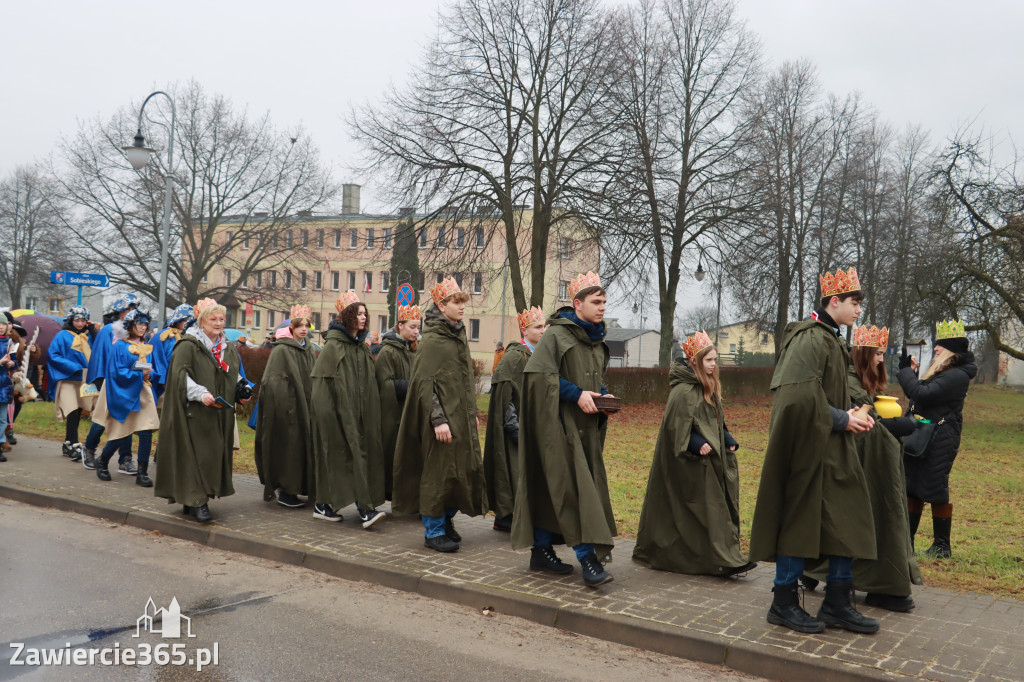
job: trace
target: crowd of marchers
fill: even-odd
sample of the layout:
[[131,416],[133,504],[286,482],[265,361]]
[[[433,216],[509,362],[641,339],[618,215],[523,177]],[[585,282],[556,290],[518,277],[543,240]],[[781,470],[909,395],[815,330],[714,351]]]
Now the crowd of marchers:
[[[453,517],[494,514],[494,531],[509,533],[512,548],[530,550],[529,569],[567,576],[576,570],[555,551],[564,544],[573,551],[586,585],[595,588],[613,580],[606,568],[617,535],[603,454],[607,431],[621,402],[606,390],[605,291],[598,276],[590,271],[569,283],[570,304],[548,316],[536,306],[518,314],[521,340],[509,344],[494,368],[484,447],[480,444],[475,375],[463,319],[468,296],[450,276],[432,288],[429,306],[399,306],[396,326],[384,336],[375,357],[368,343],[368,310],[354,291],[341,294],[321,348],[310,341],[312,314],[306,305],[293,306],[288,324],[276,331],[249,425],[255,429],[255,458],[266,501],[293,510],[311,505],[314,519],[340,523],[343,509],[353,506],[365,530],[387,518],[381,507],[390,500],[392,514],[420,516],[426,548],[447,553],[461,548]],[[889,384],[884,361],[889,330],[856,325],[865,296],[853,268],[821,275],[821,301],[808,319],[789,323],[771,385],[775,397],[747,557],[740,546],[738,443],[726,424],[715,346],[703,331],[686,338],[669,375],[670,391],[654,452],[633,558],[650,569],[740,579],[761,560],[776,563],[768,622],[810,634],[833,626],[861,633],[877,632],[879,623],[855,609],[855,590],[865,592],[867,605],[903,612],[913,609],[912,585],[921,583],[913,542],[926,502],[931,508],[934,539],[926,554],[940,559],[951,556],[949,475],[959,447],[964,399],[976,368],[961,321],[939,323],[934,357],[925,369],[903,352],[897,379],[910,403],[906,414],[885,391]],[[115,452],[118,469],[200,522],[211,521],[210,500],[232,495],[232,456],[240,444],[235,409],[254,395],[235,346],[225,338],[226,308],[211,299],[177,307],[157,331],[133,294],[119,297],[98,327],[82,306],[73,307],[48,352],[56,416],[67,427],[62,452],[108,482]],[[0,321],[0,414],[8,417],[12,368],[29,348],[15,345],[10,324]],[[822,582],[826,593],[816,617],[804,610],[798,591]],[[160,430],[155,472],[149,469],[154,431]],[[81,417],[89,413],[92,424],[84,441],[79,441]]]

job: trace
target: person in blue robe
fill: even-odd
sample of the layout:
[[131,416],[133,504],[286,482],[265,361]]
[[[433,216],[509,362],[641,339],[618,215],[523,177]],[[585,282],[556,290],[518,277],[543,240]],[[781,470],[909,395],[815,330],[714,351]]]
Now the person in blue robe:
[[91,354],[92,343],[96,334],[87,307],[74,305],[68,312],[63,327],[50,344],[47,355],[47,371],[52,389],[56,420],[65,423],[65,438],[61,453],[75,461],[82,461],[85,448],[79,439],[79,425],[83,411],[88,414],[94,410],[95,395],[81,395]]

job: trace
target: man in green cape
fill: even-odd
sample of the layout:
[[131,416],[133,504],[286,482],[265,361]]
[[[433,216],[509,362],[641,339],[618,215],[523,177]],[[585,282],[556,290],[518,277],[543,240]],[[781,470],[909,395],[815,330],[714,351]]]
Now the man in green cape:
[[607,418],[594,404],[594,397],[607,395],[602,382],[609,359],[603,320],[606,296],[596,273],[579,274],[568,286],[574,309],[559,311],[550,321],[550,325],[524,369],[519,448],[519,483],[517,488],[511,540],[514,548],[531,548],[530,569],[568,575],[573,568],[559,559],[553,550],[554,543],[571,545],[580,563],[585,584],[594,587],[613,580],[599,560],[610,560],[616,528],[610,501],[603,455]]
[[528,361],[548,326],[541,308],[535,306],[517,315],[523,342],[509,343],[493,374],[484,451],[484,468],[487,485],[487,496],[495,517],[494,529],[510,533],[514,509],[515,489],[518,480],[518,458],[519,424],[523,372]]
[[451,519],[459,511],[470,516],[482,515],[487,509],[483,471],[478,431],[475,379],[463,318],[468,295],[461,291],[454,278],[448,277],[430,290],[435,306],[426,313],[423,335],[412,365],[412,374],[397,441],[394,470],[393,510],[397,513],[420,514],[425,530],[425,546],[440,552],[453,552],[459,550],[461,539]]
[[[863,296],[855,269],[821,276],[822,301],[809,320],[788,324],[771,386],[774,393],[768,440],[752,525],[750,560],[776,561],[773,602],[767,617],[768,622],[806,633],[822,632],[827,625],[862,633],[876,633],[879,623],[858,613],[850,603],[853,558],[875,559],[874,523],[864,474],[852,435],[871,429],[874,420],[853,415],[847,380],[850,358],[845,341],[839,335],[840,325],[852,326],[860,314]],[[829,572],[825,599],[815,619],[800,607],[797,595],[797,581],[804,571],[805,561],[829,557]]]
[[382,336],[380,350],[375,359],[375,373],[380,397],[382,440],[385,464],[385,498],[390,501],[393,497],[393,475],[395,450],[402,412],[408,390],[412,359],[417,346],[421,320],[421,310],[418,305],[398,306],[396,327]]

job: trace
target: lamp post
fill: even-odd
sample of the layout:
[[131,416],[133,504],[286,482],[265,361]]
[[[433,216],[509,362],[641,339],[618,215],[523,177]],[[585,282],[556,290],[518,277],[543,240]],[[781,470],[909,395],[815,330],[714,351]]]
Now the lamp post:
[[[716,351],[718,350],[720,322],[721,308],[721,300],[722,290],[719,271],[719,279],[717,287],[716,323],[715,343]],[[702,265],[702,258],[704,255],[703,249],[701,249],[701,254],[699,257],[697,269],[694,274],[695,278],[698,282],[702,282],[707,274]]]
[[166,304],[170,234],[170,218],[173,183],[172,169],[173,164],[174,129],[176,118],[176,109],[173,97],[162,91],[155,91],[145,99],[140,109],[137,132],[132,145],[123,147],[126,157],[135,170],[140,170],[148,163],[151,155],[155,150],[146,146],[146,142],[141,130],[144,110],[149,101],[157,95],[163,95],[170,102],[172,113],[168,137],[166,181],[162,225],[161,263],[158,300],[159,324],[161,328],[166,320]]

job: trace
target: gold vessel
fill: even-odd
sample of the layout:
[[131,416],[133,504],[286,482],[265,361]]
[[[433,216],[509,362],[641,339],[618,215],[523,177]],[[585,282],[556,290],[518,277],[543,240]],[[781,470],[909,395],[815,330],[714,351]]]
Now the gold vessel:
[[901,416],[903,412],[902,407],[900,406],[896,397],[883,395],[877,395],[874,405],[875,409],[881,418],[892,418]]

